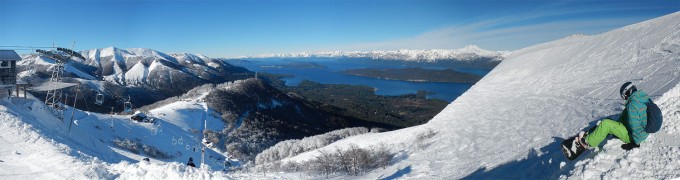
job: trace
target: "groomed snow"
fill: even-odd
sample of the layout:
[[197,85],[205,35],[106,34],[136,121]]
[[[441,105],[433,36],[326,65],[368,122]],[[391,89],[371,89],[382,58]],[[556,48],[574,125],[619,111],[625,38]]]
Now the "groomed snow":
[[[384,170],[380,169],[365,175],[367,179],[388,178],[455,179],[464,178],[542,179],[563,177],[588,178],[631,178],[636,179],[675,178],[680,177],[680,171],[676,170],[678,151],[676,136],[678,116],[677,112],[677,93],[663,94],[680,83],[680,11],[665,16],[598,35],[571,37],[533,46],[514,52],[492,71],[425,125],[384,133],[359,135],[342,140],[321,149],[327,152],[353,144],[363,147],[386,144],[397,154],[397,163]],[[592,126],[600,119],[617,115],[621,112],[624,101],[619,97],[618,90],[621,84],[631,80],[664,108],[666,125],[661,132],[651,136],[638,150],[625,152],[620,150],[618,140],[609,140],[600,153],[587,153],[575,161],[566,161],[559,149],[559,144],[564,138],[575,135],[578,131]],[[288,161],[305,161],[318,155],[320,151],[313,151],[288,159]],[[435,133],[433,137],[427,139],[428,130]]]

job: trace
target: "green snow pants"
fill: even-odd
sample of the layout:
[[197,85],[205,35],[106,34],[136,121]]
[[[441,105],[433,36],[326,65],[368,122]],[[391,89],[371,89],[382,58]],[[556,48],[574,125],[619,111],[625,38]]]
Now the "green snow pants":
[[620,122],[615,121],[610,119],[603,119],[600,124],[595,127],[585,138],[586,143],[588,143],[592,147],[597,147],[610,134],[615,136],[626,144],[630,142],[629,134],[627,128]]

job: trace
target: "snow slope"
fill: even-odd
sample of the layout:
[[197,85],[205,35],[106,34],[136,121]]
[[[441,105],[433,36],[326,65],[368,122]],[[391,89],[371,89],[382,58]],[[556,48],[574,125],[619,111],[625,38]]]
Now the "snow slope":
[[[206,113],[211,111],[198,100],[181,101],[152,110],[151,115],[158,118],[157,124],[131,122],[128,115],[108,115],[79,111],[75,111],[74,120],[69,133],[70,110],[66,111],[64,121],[55,118],[44,107],[41,101],[29,95],[29,99],[17,98],[0,100],[0,179],[44,178],[49,179],[83,179],[120,178],[127,179],[150,178],[219,179],[231,178],[221,171],[227,154],[216,149],[206,149],[206,169],[191,168],[184,165],[189,157],[193,157],[198,167],[201,167],[200,141],[203,137],[201,132],[204,128],[216,130],[225,127],[219,118]],[[136,153],[116,145],[117,140],[130,140],[138,144]],[[146,148],[160,151],[172,157],[166,158],[152,155]],[[150,162],[140,161],[149,156]],[[238,163],[237,160],[229,160],[233,163]],[[160,113],[162,116],[153,113]]]
[[[385,133],[360,135],[337,142],[321,149],[330,153],[336,148],[345,148],[352,144],[363,147],[385,144],[389,145],[397,155],[397,162],[391,167],[366,174],[366,178],[421,178],[425,179],[492,178],[510,178],[539,179],[563,177],[588,178],[606,177],[667,178],[680,177],[677,164],[678,149],[677,145],[678,115],[678,90],[668,91],[680,83],[680,11],[668,15],[594,36],[575,36],[529,47],[514,52],[480,81],[426,124],[419,126]],[[595,125],[596,121],[606,117],[617,116],[623,108],[624,101],[619,97],[618,90],[621,84],[627,81],[632,81],[659,103],[665,113],[666,124],[660,133],[653,135],[637,150],[626,152],[619,150],[620,141],[609,140],[601,152],[583,154],[577,161],[566,161],[559,149],[559,144],[564,138],[575,135],[578,131]],[[287,160],[291,161],[305,161],[318,155],[320,151],[313,151]],[[638,172],[633,174],[623,172]]]
[[[8,102],[3,100],[0,110],[0,178],[5,179],[23,179],[27,178],[42,179],[49,179],[60,178],[65,179],[73,177],[81,177],[91,178],[90,174],[95,173],[94,167],[88,165],[88,160],[79,160],[70,154],[76,154],[75,150],[63,144],[57,143],[52,139],[42,137],[52,132],[41,132],[36,130],[33,125],[23,122],[28,120],[7,107]],[[80,167],[78,171],[69,170],[71,167]]]

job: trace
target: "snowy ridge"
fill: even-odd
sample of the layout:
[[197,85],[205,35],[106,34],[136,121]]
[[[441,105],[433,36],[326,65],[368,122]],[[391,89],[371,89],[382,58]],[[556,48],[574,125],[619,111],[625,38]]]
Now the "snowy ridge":
[[104,75],[103,79],[110,82],[114,82],[122,84],[139,85],[147,84],[147,79],[152,71],[149,70],[148,65],[156,61],[165,61],[174,64],[179,64],[178,60],[171,56],[155,50],[144,48],[137,48],[121,49],[114,47],[107,47],[107,48],[87,50],[79,52],[85,57],[86,57],[85,64],[105,69],[110,66],[113,71],[105,74]]
[[111,57],[116,63],[121,64],[125,64],[127,59],[138,57],[150,57],[156,59],[160,59],[172,62],[177,63],[176,59],[164,53],[155,50],[144,48],[135,48],[121,49],[114,47],[106,47],[108,48],[95,49],[82,51],[80,52],[82,55],[90,60],[97,60],[92,62],[96,63],[100,60],[107,57]]
[[147,79],[150,69],[143,64],[144,63],[138,62],[129,70],[125,73],[126,81],[127,84],[131,84],[135,85],[140,84],[147,82]]
[[178,60],[180,62],[188,63],[193,64],[204,64],[210,60],[210,58],[206,56],[198,54],[181,53],[179,54],[171,54],[171,56]]
[[[665,16],[598,35],[563,39],[533,46],[514,52],[480,81],[425,125],[385,133],[360,135],[342,140],[320,149],[327,152],[348,147],[351,143],[365,148],[383,143],[390,145],[403,159],[385,170],[377,170],[364,176],[371,179],[390,177],[441,179],[474,178],[503,178],[542,179],[575,176],[584,178],[617,177],[608,173],[607,168],[635,172],[637,178],[665,178],[680,177],[679,166],[656,165],[643,168],[638,167],[654,163],[678,163],[667,158],[677,158],[676,140],[667,137],[669,131],[678,129],[677,124],[668,123],[660,132],[650,137],[637,151],[623,152],[610,143],[621,143],[611,139],[604,147],[604,152],[584,154],[575,161],[567,161],[558,149],[562,139],[574,135],[581,129],[588,128],[602,118],[619,115],[623,104],[617,91],[623,82],[632,81],[660,104],[677,104],[679,100],[669,91],[680,83],[680,11]],[[301,154],[287,160],[302,162],[319,155],[319,150]],[[661,105],[666,113],[665,122],[679,121],[678,116],[674,114],[672,106]],[[578,171],[585,165],[596,166],[597,171]],[[624,162],[612,165],[611,161]],[[430,130],[434,135],[426,136]],[[618,173],[625,178],[626,173]]]
[[430,62],[440,60],[468,60],[482,58],[489,58],[495,60],[501,60],[512,53],[508,51],[491,51],[482,49],[474,45],[469,45],[463,48],[450,50],[444,49],[416,50],[410,50],[406,49],[389,51],[380,51],[378,50],[365,52],[359,51],[352,51],[346,52],[340,51],[308,52],[295,53],[275,54],[267,54],[252,56],[241,57],[243,58],[294,58],[317,57],[338,57],[361,58],[365,58],[391,60],[420,61]]
[[[71,73],[80,78],[91,80],[102,80],[124,86],[148,87],[154,89],[159,89],[173,91],[167,89],[177,89],[176,87],[168,87],[172,84],[181,83],[179,89],[188,90],[192,87],[208,82],[219,83],[235,79],[234,74],[248,72],[246,68],[237,67],[222,61],[215,60],[203,55],[186,53],[174,54],[169,55],[155,50],[144,48],[137,48],[121,49],[114,47],[103,48],[81,51],[82,55],[87,59],[74,59],[66,65],[66,72]],[[18,65],[41,71],[51,68],[54,64],[53,60],[35,55],[25,55],[24,60]]]

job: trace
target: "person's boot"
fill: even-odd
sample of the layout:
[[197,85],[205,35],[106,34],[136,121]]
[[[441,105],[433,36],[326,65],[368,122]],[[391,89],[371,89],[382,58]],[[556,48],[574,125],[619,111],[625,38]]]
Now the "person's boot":
[[588,149],[589,149],[589,145],[585,142],[585,138],[587,135],[587,133],[582,131],[577,135],[562,142],[562,149],[563,153],[569,160],[573,160],[577,158],[577,157]]
[[587,143],[585,139],[585,138],[588,134],[587,132],[581,131],[574,141],[574,144],[578,146],[572,146],[572,148],[576,147],[576,151],[573,152],[580,152],[579,154],[588,149],[590,149],[590,147]]

